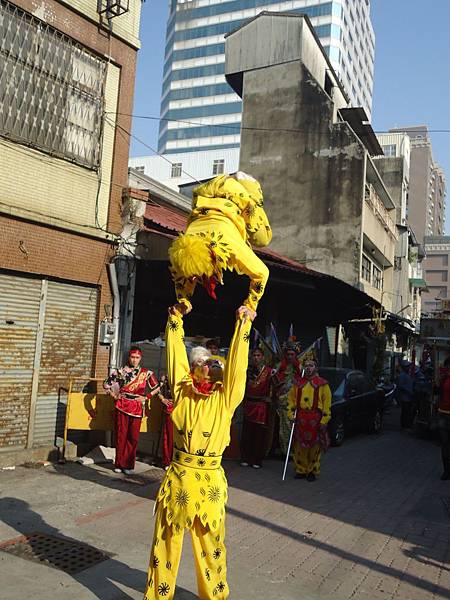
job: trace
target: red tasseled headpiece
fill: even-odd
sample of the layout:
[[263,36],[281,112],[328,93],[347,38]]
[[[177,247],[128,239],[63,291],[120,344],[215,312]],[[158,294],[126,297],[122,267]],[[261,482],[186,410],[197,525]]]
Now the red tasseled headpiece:
[[203,276],[202,280],[202,284],[204,288],[205,288],[209,296],[215,300],[217,300],[217,297],[215,291],[218,282],[217,278],[214,275],[210,277],[204,276]]

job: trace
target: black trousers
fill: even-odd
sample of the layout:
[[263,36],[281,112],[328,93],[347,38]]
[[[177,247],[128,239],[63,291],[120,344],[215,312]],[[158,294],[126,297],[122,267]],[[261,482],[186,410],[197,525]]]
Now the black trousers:
[[413,401],[401,401],[401,428],[411,429],[413,422]]
[[450,415],[445,415],[441,413],[439,416],[438,424],[441,441],[441,453],[444,471],[445,472],[450,472]]

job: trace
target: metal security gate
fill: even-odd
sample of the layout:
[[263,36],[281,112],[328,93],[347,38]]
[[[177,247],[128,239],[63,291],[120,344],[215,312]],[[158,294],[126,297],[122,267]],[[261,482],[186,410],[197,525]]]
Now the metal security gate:
[[60,392],[67,387],[68,378],[84,377],[89,378],[92,374],[92,363],[97,307],[97,289],[53,282],[49,281],[46,298],[45,315],[45,325],[41,352],[39,382],[36,401],[36,411],[34,423],[33,446],[54,444],[56,436],[62,437],[65,415],[65,403],[61,400],[66,396]]
[[70,378],[82,377],[89,378],[92,374],[92,367],[97,308],[97,289],[95,288],[37,279],[14,276],[0,273],[0,448],[19,448],[54,444],[57,436],[62,434],[65,415],[65,390]]
[[36,279],[26,279],[0,273],[0,447],[4,449],[22,447],[26,445],[32,390],[35,352],[38,327],[42,282]]

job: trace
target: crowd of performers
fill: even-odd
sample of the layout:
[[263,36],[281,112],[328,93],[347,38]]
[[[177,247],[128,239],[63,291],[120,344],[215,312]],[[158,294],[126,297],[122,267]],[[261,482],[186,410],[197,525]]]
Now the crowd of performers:
[[[194,190],[192,208],[186,231],[173,242],[169,251],[170,266],[175,286],[177,303],[170,307],[165,334],[167,381],[158,382],[154,374],[140,366],[141,354],[137,348],[131,349],[127,366],[111,374],[104,385],[116,401],[116,470],[129,473],[134,466],[140,422],[149,403],[160,400],[164,405],[164,461],[167,471],[156,498],[154,533],[144,600],[173,599],[185,530],[191,534],[200,600],[224,600],[229,597],[225,540],[225,507],[227,499],[227,481],[221,464],[224,451],[230,443],[230,429],[236,409],[244,401],[244,418],[242,442],[242,463],[258,468],[269,451],[277,445],[285,451],[290,428],[293,432],[296,475],[313,480],[319,471],[321,450],[330,410],[330,394],[328,384],[317,375],[317,363],[312,359],[300,365],[297,354],[286,346],[282,361],[275,369],[267,364],[260,348],[253,348],[249,370],[251,330],[258,303],[264,292],[269,274],[268,269],[252,248],[265,246],[271,242],[272,232],[264,209],[261,187],[254,178],[241,172],[230,175],[221,175]],[[236,311],[235,328],[227,356],[221,357],[214,339],[205,347],[194,347],[188,357],[184,341],[184,318],[193,308],[192,303],[195,286],[201,284],[214,300],[225,269],[247,275],[250,281],[248,297]]]
[[190,529],[193,544],[200,598],[227,598],[225,531],[224,521],[227,486],[221,463],[222,454],[230,442],[230,425],[237,408],[242,402],[241,466],[259,469],[268,455],[282,455],[287,452],[290,435],[293,431],[292,451],[295,477],[314,481],[319,474],[321,453],[328,447],[326,426],[330,416],[331,393],[327,382],[317,375],[317,360],[312,352],[302,357],[299,346],[292,338],[283,345],[281,360],[274,362],[274,357],[263,345],[249,349],[250,330],[253,314],[245,305],[239,309],[234,335],[227,356],[221,356],[217,338],[208,341],[204,347],[195,347],[188,358],[184,343],[183,304],[171,308],[166,330],[167,374],[158,381],[153,372],[141,366],[142,353],[136,346],[130,350],[127,364],[105,380],[104,386],[115,399],[116,450],[115,471],[130,474],[134,469],[141,419],[158,402],[162,402],[162,461],[167,474],[156,499],[156,519],[146,598],[172,597],[185,529]]
[[[164,420],[163,462],[166,472],[155,501],[155,524],[144,600],[173,599],[185,530],[191,535],[200,600],[225,600],[229,597],[225,540],[225,507],[227,499],[227,482],[221,462],[224,451],[230,443],[230,430],[237,407],[243,403],[243,421],[241,443],[241,465],[261,469],[264,460],[270,453],[293,454],[295,477],[313,483],[319,474],[322,453],[328,446],[327,424],[331,415],[331,392],[328,383],[319,376],[317,358],[311,353],[302,354],[293,337],[285,343],[278,361],[268,356],[266,347],[256,345],[250,349],[252,323],[269,276],[267,267],[252,250],[270,243],[272,232],[264,210],[262,193],[258,181],[239,171],[233,175],[222,175],[194,190],[192,210],[186,231],[173,242],[169,251],[170,266],[175,286],[176,304],[169,307],[166,329],[167,378],[158,382],[155,374],[141,366],[141,351],[137,348],[131,348],[127,365],[111,374],[103,385],[115,399],[116,415],[116,455],[115,470],[129,474],[134,468],[138,438],[142,417],[158,401],[163,404]],[[214,300],[226,269],[247,275],[250,280],[248,297],[237,310],[234,332],[227,356],[220,356],[217,340],[193,349],[188,356],[184,340],[184,319],[192,309],[193,293],[197,285],[202,285]],[[447,431],[443,450],[444,478],[450,478],[450,429],[448,417],[450,403],[440,406],[441,428]]]

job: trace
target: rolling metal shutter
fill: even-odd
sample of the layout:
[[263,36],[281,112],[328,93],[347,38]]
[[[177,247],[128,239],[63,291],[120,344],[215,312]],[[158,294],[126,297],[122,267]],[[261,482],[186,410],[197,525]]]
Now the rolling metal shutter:
[[36,414],[34,423],[33,446],[54,444],[58,436],[62,436],[66,409],[67,385],[70,378],[89,378],[92,373],[93,346],[95,338],[97,303],[97,289],[49,281],[46,300],[44,333],[42,343],[39,383],[36,402]]
[[32,392],[36,345],[38,337],[38,328],[42,285],[42,281],[38,279],[27,279],[0,273],[0,447],[13,449],[26,446]]

